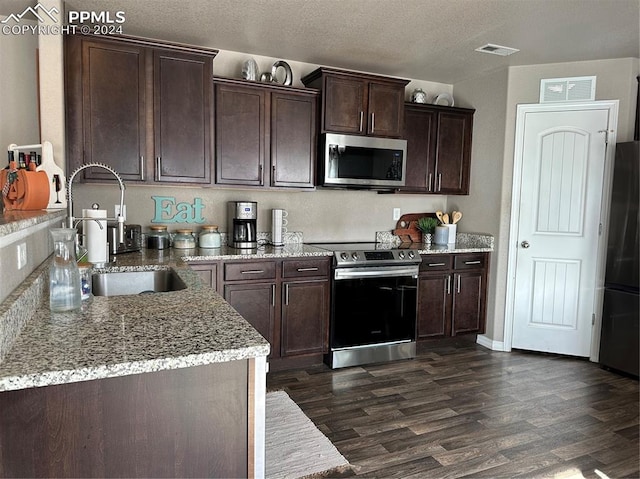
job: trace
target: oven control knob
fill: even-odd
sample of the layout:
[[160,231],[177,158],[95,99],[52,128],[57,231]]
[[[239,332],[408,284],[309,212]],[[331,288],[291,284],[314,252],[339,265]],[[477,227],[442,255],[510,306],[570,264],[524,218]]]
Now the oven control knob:
[[357,252],[353,252],[352,255],[352,257],[354,261],[357,260],[358,260],[358,254]]
[[415,255],[413,251],[409,251],[408,254],[409,258],[412,259],[413,259]]
[[398,254],[398,255],[400,259],[404,259],[405,255],[406,254],[402,251],[401,250]]
[[348,256],[346,252],[342,252],[341,254],[340,252],[340,256],[341,260],[346,261],[348,258]]

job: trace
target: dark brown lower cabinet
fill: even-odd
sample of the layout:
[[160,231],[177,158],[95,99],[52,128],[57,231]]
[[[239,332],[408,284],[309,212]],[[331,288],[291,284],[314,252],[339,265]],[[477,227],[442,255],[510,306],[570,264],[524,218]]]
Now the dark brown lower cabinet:
[[191,268],[199,272],[206,284],[218,284],[223,297],[271,344],[270,369],[281,369],[322,363],[323,355],[328,349],[330,294],[330,257],[256,260],[235,260],[216,263],[191,263]]
[[249,414],[248,396],[252,393],[249,377],[252,360],[240,360],[201,366],[5,392],[0,393],[0,477],[247,477],[249,469],[248,444],[253,435],[253,416]]
[[218,292],[217,263],[195,263],[190,265],[193,270],[196,271],[204,283]]
[[329,287],[329,280],[319,280],[287,282],[283,283],[283,295],[281,333],[281,355],[285,357],[299,354],[318,353],[327,352],[328,342],[328,326],[329,313],[328,309]]
[[231,305],[271,344],[271,353],[269,357],[278,357],[278,339],[275,334],[276,297],[276,286],[275,282],[266,283],[260,282],[251,282],[242,284],[225,284],[224,289],[224,298]]
[[424,339],[453,336],[465,333],[484,333],[486,321],[486,301],[489,253],[466,253],[462,254],[424,255],[418,283],[418,339]]

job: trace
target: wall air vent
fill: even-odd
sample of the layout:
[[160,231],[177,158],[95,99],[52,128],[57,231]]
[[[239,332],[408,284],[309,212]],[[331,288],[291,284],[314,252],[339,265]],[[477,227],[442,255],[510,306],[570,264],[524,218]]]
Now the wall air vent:
[[479,52],[492,54],[502,56],[508,56],[519,51],[519,49],[492,44],[487,44],[474,50]]
[[556,78],[552,79],[542,79],[540,85],[540,92],[539,103],[563,102],[584,101],[591,101],[595,100],[596,81],[596,76],[589,76],[585,77]]

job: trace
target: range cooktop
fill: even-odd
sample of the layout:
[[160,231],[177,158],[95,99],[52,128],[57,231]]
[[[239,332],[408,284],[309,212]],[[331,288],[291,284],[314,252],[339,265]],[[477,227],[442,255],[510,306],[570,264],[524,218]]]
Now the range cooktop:
[[410,249],[408,250],[383,243],[365,242],[357,243],[313,243],[309,245],[312,246],[334,252],[335,267],[376,266],[407,264],[415,264],[420,263],[421,259],[418,253]]

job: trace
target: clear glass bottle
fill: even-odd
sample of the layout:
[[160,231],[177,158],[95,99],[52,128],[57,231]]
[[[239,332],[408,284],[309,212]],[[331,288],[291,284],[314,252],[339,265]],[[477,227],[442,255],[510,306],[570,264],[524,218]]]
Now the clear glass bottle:
[[177,249],[188,249],[196,247],[196,240],[192,233],[192,230],[188,229],[178,229],[173,239],[173,247]]
[[199,234],[199,248],[221,248],[221,236],[218,230],[218,225],[207,225],[202,227],[201,231]]
[[50,230],[52,236],[54,245],[54,255],[50,266],[49,277],[50,311],[57,312],[73,311],[81,308],[81,285],[79,268],[76,261],[75,246],[75,242],[76,230],[69,228],[54,228]]

